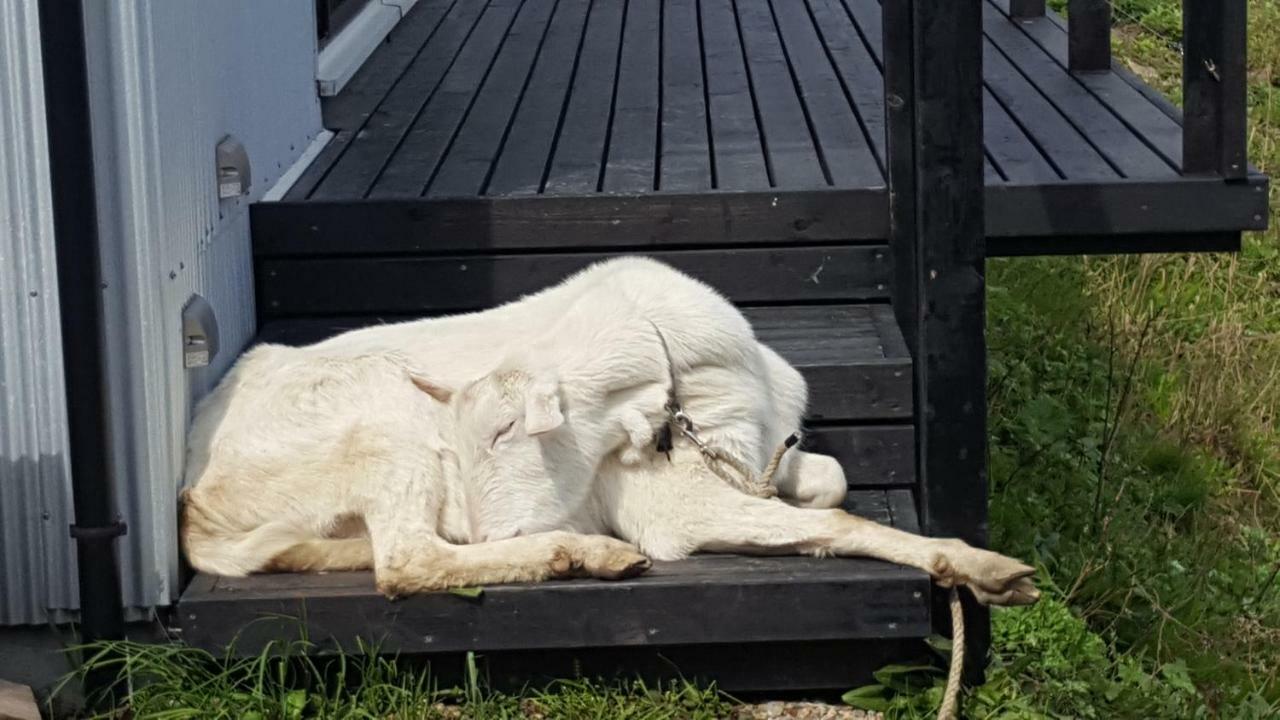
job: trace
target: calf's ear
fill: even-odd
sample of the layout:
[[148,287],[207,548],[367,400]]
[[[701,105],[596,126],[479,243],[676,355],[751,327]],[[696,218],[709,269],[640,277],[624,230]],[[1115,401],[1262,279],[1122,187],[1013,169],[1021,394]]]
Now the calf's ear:
[[549,432],[561,426],[564,420],[561,408],[558,383],[548,380],[533,383],[529,388],[526,396],[525,423],[526,433],[532,436]]
[[453,394],[453,390],[421,374],[414,372],[410,372],[410,379],[417,388],[439,402],[448,404]]

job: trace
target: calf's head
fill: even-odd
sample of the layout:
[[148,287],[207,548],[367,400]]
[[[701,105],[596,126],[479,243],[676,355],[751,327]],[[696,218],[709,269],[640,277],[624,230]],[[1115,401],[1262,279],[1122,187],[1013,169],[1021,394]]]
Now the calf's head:
[[582,452],[569,419],[559,381],[553,372],[504,367],[464,386],[449,398],[453,417],[454,446],[475,540],[489,541],[566,527],[568,520],[587,498],[596,460]]

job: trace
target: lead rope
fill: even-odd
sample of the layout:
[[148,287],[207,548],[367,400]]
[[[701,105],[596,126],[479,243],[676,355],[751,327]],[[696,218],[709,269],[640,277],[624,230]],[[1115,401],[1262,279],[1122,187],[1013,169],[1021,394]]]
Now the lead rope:
[[963,609],[957,588],[952,587],[949,592],[949,601],[952,623],[952,643],[949,670],[943,697],[938,716],[939,720],[956,720],[959,704],[959,695],[965,652],[965,634]]
[[[674,365],[665,336],[654,322],[647,320],[659,338],[666,358],[669,377],[668,399],[664,407],[668,421],[657,441],[658,451],[669,453],[671,446],[671,427],[675,428],[698,448],[709,468],[714,473],[732,487],[746,494],[763,498],[776,497],[777,491],[773,484],[773,479],[786,452],[800,441],[800,433],[793,433],[775,451],[761,476],[757,478],[753,470],[736,456],[703,440],[698,434],[692,419],[684,412],[679,401],[678,384]],[[727,470],[724,466],[736,472],[737,476]]]

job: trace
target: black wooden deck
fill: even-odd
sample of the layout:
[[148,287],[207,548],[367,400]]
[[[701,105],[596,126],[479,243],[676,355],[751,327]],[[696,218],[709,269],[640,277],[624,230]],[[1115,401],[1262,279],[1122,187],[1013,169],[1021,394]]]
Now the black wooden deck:
[[[671,563],[658,563],[646,575],[623,581],[576,580],[487,587],[476,600],[448,593],[427,593],[391,603],[376,593],[369,573],[335,573],[324,575],[262,575],[239,579],[198,576],[184,593],[177,616],[184,641],[199,647],[218,648],[234,642],[238,652],[257,653],[269,642],[298,637],[303,629],[310,638],[355,649],[358,638],[387,652],[441,652],[836,640],[918,638],[930,633],[929,578],[921,572],[871,559],[768,558],[709,555]],[[909,489],[852,491],[846,507],[860,515],[908,530],[919,530]]]
[[[496,250],[596,246],[884,239],[888,234],[882,32],[878,0],[547,0],[422,0],[342,94],[325,102],[325,120],[336,136],[282,202],[255,207],[255,234],[272,251],[288,253],[344,247],[347,252]],[[1265,221],[1265,178],[1255,174],[1242,183],[1182,174],[1182,133],[1177,110],[1125,72],[1068,73],[1066,28],[1056,16],[1011,22],[1005,0],[989,0],[984,9],[984,103],[987,224],[991,253],[1233,248],[1241,230],[1261,228]]]

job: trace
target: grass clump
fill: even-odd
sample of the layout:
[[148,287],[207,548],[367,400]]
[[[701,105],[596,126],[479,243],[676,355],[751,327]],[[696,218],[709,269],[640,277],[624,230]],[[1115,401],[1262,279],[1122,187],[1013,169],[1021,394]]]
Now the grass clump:
[[126,703],[91,717],[166,720],[300,720],[393,719],[400,720],[522,720],[619,718],[629,720],[710,720],[729,716],[732,704],[713,687],[703,689],[687,682],[652,686],[640,682],[610,683],[579,679],[558,681],[547,687],[511,694],[488,690],[474,655],[467,655],[463,686],[440,688],[434,682],[429,668],[378,655],[375,649],[362,647],[358,653],[315,656],[312,644],[299,642],[271,644],[253,657],[218,656],[177,643],[167,644],[112,642],[76,648],[85,658],[74,680],[91,671],[110,672],[128,694]]

